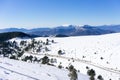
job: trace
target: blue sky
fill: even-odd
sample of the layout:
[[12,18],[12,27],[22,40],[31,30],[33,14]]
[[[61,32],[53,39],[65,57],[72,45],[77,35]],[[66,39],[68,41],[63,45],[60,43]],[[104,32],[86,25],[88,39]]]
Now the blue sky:
[[45,27],[53,27],[66,24],[83,25],[87,25],[85,24],[92,25],[101,25],[120,24],[120,0],[0,0],[0,28],[16,27],[21,28],[26,28]]

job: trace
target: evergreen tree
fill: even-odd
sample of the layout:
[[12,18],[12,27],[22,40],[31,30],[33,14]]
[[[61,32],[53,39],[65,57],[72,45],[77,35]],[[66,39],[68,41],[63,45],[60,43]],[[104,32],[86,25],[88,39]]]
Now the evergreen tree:
[[42,59],[42,64],[48,64],[49,62],[49,58],[46,56],[45,55]]
[[96,75],[95,71],[92,69],[90,70],[88,70],[87,73],[90,77],[90,80],[95,80],[94,76]]
[[77,71],[74,67],[73,65],[70,65],[68,69],[69,69],[69,74],[68,75],[70,78],[70,80],[77,80],[78,78]]
[[58,53],[60,56],[62,54],[62,50],[59,50]]
[[100,80],[104,80],[102,76],[100,74],[97,78]]

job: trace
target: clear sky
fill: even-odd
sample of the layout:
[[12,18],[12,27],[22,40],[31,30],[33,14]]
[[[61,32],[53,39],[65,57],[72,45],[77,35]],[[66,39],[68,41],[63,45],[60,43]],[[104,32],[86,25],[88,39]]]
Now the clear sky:
[[89,24],[90,25],[103,25],[108,24],[106,25],[113,24],[120,24],[120,0],[0,0],[0,28],[16,27],[21,28],[26,28],[45,27],[52,27],[66,24],[83,25]]

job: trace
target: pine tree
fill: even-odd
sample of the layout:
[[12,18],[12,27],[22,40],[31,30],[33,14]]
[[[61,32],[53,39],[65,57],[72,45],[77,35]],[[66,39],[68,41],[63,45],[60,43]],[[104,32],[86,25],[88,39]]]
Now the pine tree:
[[95,80],[94,76],[96,75],[95,71],[92,69],[90,70],[88,70],[87,73],[90,77],[90,80]]
[[48,64],[49,62],[49,58],[46,56],[45,55],[42,59],[42,64]]
[[70,65],[68,69],[69,69],[69,74],[68,75],[70,78],[70,80],[77,80],[78,78],[77,71],[74,67],[73,65]]

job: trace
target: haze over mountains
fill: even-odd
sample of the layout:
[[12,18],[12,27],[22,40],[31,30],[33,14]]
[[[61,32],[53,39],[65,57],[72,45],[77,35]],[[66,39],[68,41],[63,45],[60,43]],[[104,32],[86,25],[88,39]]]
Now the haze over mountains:
[[27,33],[32,35],[43,36],[54,36],[59,35],[74,36],[89,35],[98,35],[112,33],[120,32],[120,25],[109,25],[95,26],[86,25],[82,26],[70,25],[66,26],[59,26],[52,28],[47,27],[45,28],[39,28],[29,29],[19,28],[21,29],[17,28],[12,28],[0,29],[0,33],[7,32],[17,32],[15,31],[19,32],[22,32]]

